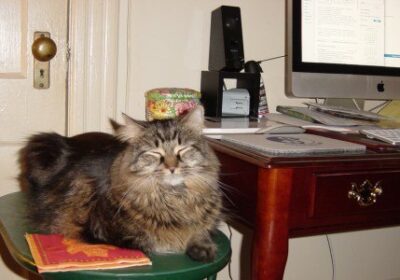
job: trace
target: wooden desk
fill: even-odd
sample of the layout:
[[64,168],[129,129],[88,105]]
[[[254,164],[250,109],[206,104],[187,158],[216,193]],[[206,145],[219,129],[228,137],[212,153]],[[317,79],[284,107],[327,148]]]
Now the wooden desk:
[[[377,153],[372,151],[359,155],[335,155],[300,157],[268,157],[239,148],[217,140],[210,140],[210,145],[216,152],[222,164],[221,181],[229,186],[227,193],[231,202],[226,203],[233,213],[232,217],[238,222],[254,229],[252,256],[252,279],[265,280],[282,279],[288,254],[288,238],[302,236],[390,226],[400,224],[400,152]],[[376,202],[369,206],[362,206],[354,199],[350,199],[348,194],[352,186],[380,186],[383,191],[377,198]]]

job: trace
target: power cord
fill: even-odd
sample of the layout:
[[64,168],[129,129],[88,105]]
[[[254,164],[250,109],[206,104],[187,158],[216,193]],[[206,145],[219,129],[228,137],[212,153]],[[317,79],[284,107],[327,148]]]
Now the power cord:
[[[231,248],[232,248],[232,230],[230,226],[229,225],[228,223],[227,225],[229,233],[229,240]],[[231,257],[228,264],[228,273],[230,280],[233,280],[231,269],[231,259],[232,261]]]
[[381,109],[392,101],[393,100],[386,100],[384,101],[380,104],[379,104],[368,110],[369,111],[373,112],[374,111],[379,109],[379,110]]
[[263,69],[261,67],[261,63],[269,61],[274,60],[281,58],[287,57],[287,55],[281,55],[279,56],[273,57],[256,61],[255,60],[251,60],[247,61],[244,65],[244,71],[247,73],[262,73],[263,71]]
[[283,55],[279,56],[273,57],[265,59],[263,59],[256,62],[259,64],[260,64],[260,63],[268,61],[277,59],[286,57],[289,55]]
[[333,251],[330,238],[329,239],[329,235],[326,235],[327,242],[329,250],[331,260],[332,272],[332,280],[335,280],[335,264]]

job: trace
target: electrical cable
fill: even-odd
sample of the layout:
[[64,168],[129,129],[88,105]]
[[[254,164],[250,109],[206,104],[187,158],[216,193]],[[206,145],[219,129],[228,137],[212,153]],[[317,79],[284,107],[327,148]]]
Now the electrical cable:
[[335,280],[335,264],[333,250],[331,245],[331,241],[329,237],[329,235],[326,235],[327,242],[329,250],[331,260],[332,272],[332,280]]
[[385,106],[393,100],[387,100],[383,102],[382,103],[377,105],[367,111],[373,112],[375,110],[380,109]]
[[281,58],[287,57],[289,55],[283,55],[279,56],[273,57],[267,59],[263,59],[258,61],[255,61],[259,64],[263,62],[269,61]]
[[[228,264],[228,273],[230,280],[233,280],[231,270],[231,257]],[[232,239],[232,231],[229,225],[227,224],[228,229],[229,233],[229,239],[231,247],[232,249],[232,243],[231,245]]]
[[362,111],[362,110],[356,101],[357,100],[353,98],[351,99],[353,104],[356,108],[357,110]]

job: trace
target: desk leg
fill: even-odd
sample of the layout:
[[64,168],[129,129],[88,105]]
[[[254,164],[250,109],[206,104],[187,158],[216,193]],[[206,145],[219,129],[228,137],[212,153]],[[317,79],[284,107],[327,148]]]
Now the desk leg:
[[260,168],[258,180],[256,215],[256,223],[253,242],[252,257],[252,280],[279,280],[283,279],[284,271],[288,254],[288,225],[289,207],[292,184],[292,169],[268,169]]

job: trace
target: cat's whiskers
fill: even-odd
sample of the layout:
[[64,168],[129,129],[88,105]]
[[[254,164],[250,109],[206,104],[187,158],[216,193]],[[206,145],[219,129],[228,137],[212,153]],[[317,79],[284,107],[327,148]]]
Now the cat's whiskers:
[[[234,191],[238,193],[242,193],[239,191],[235,188],[225,183],[224,183],[219,179],[217,179],[217,181],[219,185],[223,190],[230,191]],[[196,176],[201,177],[205,177],[204,174],[214,175],[214,172],[206,170],[202,170],[202,172],[197,173]],[[210,176],[213,177],[214,179],[214,176]]]
[[124,204],[126,198],[128,194],[131,190],[129,187],[123,194],[119,204],[119,206],[116,212],[113,217],[114,218],[119,214],[121,209]]
[[217,179],[218,183],[222,189],[230,192],[235,192],[239,194],[241,194],[241,192],[237,189],[225,183],[218,179],[218,181]]
[[221,192],[223,196],[232,206],[236,206],[236,205],[232,200],[232,198],[231,200],[226,192],[229,191],[225,189],[221,184],[222,183],[218,181],[218,183],[220,187]]
[[189,180],[197,186],[200,188],[191,188],[192,191],[195,191],[199,193],[199,194],[204,193],[204,188],[208,188],[211,189],[215,188],[212,186],[214,185],[213,180],[211,180],[207,177],[200,174],[196,174],[195,176],[190,176]]
[[[216,181],[219,187],[223,192],[224,197],[225,197],[231,202],[232,202],[228,197],[226,193],[224,192],[235,192],[239,194],[241,194],[242,193],[233,187],[225,183],[218,179]],[[196,176],[197,179],[202,181],[207,184],[210,184],[208,180],[207,181],[208,177],[203,174],[207,174],[207,173],[211,175],[213,174],[213,172],[205,170],[204,169],[201,173],[197,173]]]
[[[234,189],[229,186],[230,185],[225,184],[219,180],[216,181],[218,185],[220,190],[221,190],[221,193],[224,197],[229,202],[234,206],[235,206],[235,204],[229,197],[226,192]],[[202,174],[197,174],[197,176],[195,178],[200,181],[208,184],[209,183],[208,180],[204,180],[205,176],[201,175]]]

